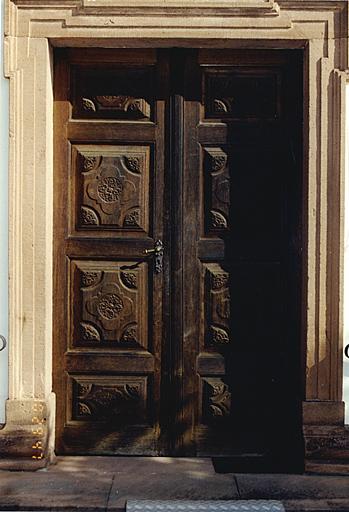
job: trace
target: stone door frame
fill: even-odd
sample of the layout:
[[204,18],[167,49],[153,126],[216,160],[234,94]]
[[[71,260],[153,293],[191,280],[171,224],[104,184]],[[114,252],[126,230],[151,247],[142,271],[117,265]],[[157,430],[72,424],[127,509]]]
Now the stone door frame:
[[336,444],[335,437],[344,420],[344,406],[342,400],[343,279],[345,88],[348,65],[348,4],[346,0],[165,0],[129,0],[126,8],[124,0],[7,0],[5,30],[5,75],[10,81],[9,172],[9,230],[10,291],[9,296],[9,398],[6,405],[6,425],[0,432],[0,467],[35,469],[48,463],[54,457],[55,415],[55,397],[52,391],[52,287],[53,119],[52,46],[143,47],[286,48],[302,48],[304,52],[304,168],[305,184],[304,225],[304,367],[305,395],[303,405],[303,420],[307,458],[331,458],[331,450]]

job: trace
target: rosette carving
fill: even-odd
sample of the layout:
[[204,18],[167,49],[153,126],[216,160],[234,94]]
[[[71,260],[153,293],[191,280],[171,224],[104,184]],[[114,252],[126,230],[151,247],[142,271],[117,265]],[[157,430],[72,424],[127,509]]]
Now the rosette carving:
[[115,293],[106,293],[100,296],[96,307],[98,312],[101,317],[107,320],[112,320],[116,318],[120,313],[123,310],[124,306],[123,302],[119,295]]
[[100,199],[105,203],[113,203],[118,201],[121,193],[123,189],[123,185],[121,180],[114,176],[108,176],[103,178],[100,181],[97,186],[97,194]]

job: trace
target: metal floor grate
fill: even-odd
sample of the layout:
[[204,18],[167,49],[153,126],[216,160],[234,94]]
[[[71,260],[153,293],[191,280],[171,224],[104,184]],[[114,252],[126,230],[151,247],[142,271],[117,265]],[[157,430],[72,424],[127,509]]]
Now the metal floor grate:
[[234,500],[220,501],[168,500],[131,500],[126,502],[126,512],[285,512],[285,508],[280,501],[268,500]]

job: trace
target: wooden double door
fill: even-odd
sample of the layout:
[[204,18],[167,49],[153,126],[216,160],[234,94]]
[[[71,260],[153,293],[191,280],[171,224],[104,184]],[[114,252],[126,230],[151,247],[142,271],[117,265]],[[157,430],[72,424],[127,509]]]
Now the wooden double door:
[[194,455],[227,456],[237,460],[285,462],[301,451],[300,406],[302,397],[301,358],[302,108],[301,57],[298,52],[217,50],[80,50],[58,50],[55,55],[54,326],[54,389],[57,395],[57,452],[81,454]]

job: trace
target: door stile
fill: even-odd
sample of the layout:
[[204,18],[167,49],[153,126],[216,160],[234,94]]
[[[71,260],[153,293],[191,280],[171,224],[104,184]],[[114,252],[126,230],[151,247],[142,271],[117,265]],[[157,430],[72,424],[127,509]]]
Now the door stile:
[[[172,359],[170,347],[172,334],[171,329],[171,249],[172,245],[171,234],[171,182],[172,178],[171,171],[170,148],[171,133],[168,128],[170,111],[170,63],[167,50],[157,50],[157,75],[159,96],[157,113],[162,122],[156,126],[156,145],[155,149],[156,171],[156,179],[154,183],[154,200],[153,223],[155,227],[161,221],[161,231],[154,233],[154,240],[162,239],[164,246],[164,253],[162,279],[155,283],[155,295],[161,299],[154,306],[154,314],[158,310],[158,318],[162,318],[162,330],[156,329],[156,335],[154,339],[155,347],[154,353],[162,354],[158,362],[161,368],[159,372],[159,393],[156,398],[159,411],[158,440],[158,455],[167,455],[170,451],[172,437],[170,433],[173,423],[171,403],[169,399],[171,395],[171,367]],[[157,212],[162,212],[161,220],[157,218]],[[149,318],[150,324],[153,319]]]
[[[67,263],[64,244],[59,242],[67,237],[67,228],[64,220],[65,206],[67,202],[68,190],[64,177],[64,170],[68,164],[69,147],[67,145],[67,120],[69,116],[70,109],[66,91],[69,87],[67,53],[64,49],[60,49],[56,55],[55,78],[56,88],[55,86],[54,118],[55,126],[60,126],[59,130],[55,129],[54,136],[55,143],[54,164],[55,168],[54,179],[54,190],[60,190],[60,194],[53,193],[53,221],[55,227],[53,241],[53,301],[55,308],[53,316],[53,389],[58,397],[67,397],[67,391],[66,380],[62,377],[64,373],[64,345],[58,341],[66,336],[68,319],[67,320],[66,307],[68,300],[67,287],[62,285],[62,278],[67,272]],[[66,409],[65,400],[56,400],[56,415],[58,419],[64,417]],[[63,424],[59,419],[56,423],[56,437],[59,446],[63,433]]]
[[183,155],[184,143],[183,136],[184,114],[182,55],[181,50],[174,50],[171,56],[171,94],[169,108],[169,150],[171,166],[171,238],[172,242],[171,261],[171,279],[172,283],[171,292],[171,326],[171,345],[170,350],[172,363],[171,368],[171,385],[172,411],[169,411],[169,416],[172,420],[171,436],[170,452],[177,456],[183,453],[184,437],[183,435],[186,427],[185,410],[183,406],[185,400],[183,382],[183,344],[184,322],[184,300],[183,289],[184,247],[185,249],[183,230],[184,221],[183,198],[184,176],[183,170],[184,160]]
[[170,73],[168,60],[162,52],[157,52],[156,76],[157,82],[157,121],[155,131],[154,156],[154,177],[153,190],[150,189],[150,194],[153,193],[153,224],[154,228],[153,241],[161,240],[164,245],[163,270],[160,274],[152,273],[153,283],[153,314],[149,316],[149,326],[152,326],[153,338],[153,352],[157,369],[154,379],[154,417],[159,419],[155,428],[155,436],[157,440],[157,454],[160,455],[168,451],[168,428],[166,424],[167,413],[162,409],[165,401],[163,396],[169,386],[168,377],[168,358],[166,351],[170,331],[168,317],[168,302],[170,281],[169,277],[170,267],[170,249],[168,228],[169,210],[169,191],[166,185],[168,178],[166,146],[166,119],[169,94],[169,85]]
[[185,242],[183,254],[183,294],[185,306],[183,310],[183,371],[184,375],[183,410],[185,430],[183,437],[184,452],[193,455],[197,454],[195,434],[195,428],[198,418],[198,410],[199,388],[196,359],[199,348],[201,318],[200,317],[200,272],[197,248],[200,237],[201,221],[201,193],[202,187],[200,147],[197,141],[197,131],[200,119],[201,91],[201,81],[200,70],[197,64],[197,51],[193,50],[187,53],[183,59],[184,77],[184,117],[185,121],[183,127],[184,146],[183,185],[183,235]]

